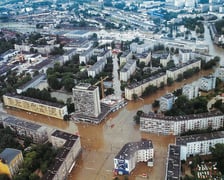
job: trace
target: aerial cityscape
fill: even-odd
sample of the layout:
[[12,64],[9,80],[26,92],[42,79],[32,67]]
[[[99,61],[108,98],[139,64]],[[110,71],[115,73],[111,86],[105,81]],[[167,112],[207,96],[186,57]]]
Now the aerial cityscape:
[[0,0],[0,180],[145,180],[220,180],[224,178],[224,0]]

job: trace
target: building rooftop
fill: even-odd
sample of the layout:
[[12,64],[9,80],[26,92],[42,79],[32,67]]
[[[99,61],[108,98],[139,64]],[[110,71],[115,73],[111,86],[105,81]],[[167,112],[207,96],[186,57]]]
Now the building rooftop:
[[56,157],[54,162],[48,170],[47,172],[42,179],[47,180],[51,180],[53,179],[55,175],[58,171],[65,159],[70,152],[71,148],[72,148],[76,141],[79,137],[76,135],[75,135],[65,132],[59,130],[55,130],[51,135],[51,136],[63,139],[65,142],[63,146],[60,150]]
[[124,66],[120,71],[121,72],[127,72],[134,63],[136,63],[136,60],[131,60],[133,59],[129,60],[128,60]]
[[93,86],[89,83],[80,83],[73,88],[75,89],[80,89],[87,90],[91,90],[89,91],[96,89],[97,87],[98,86]]
[[87,70],[89,71],[93,71],[97,70],[100,66],[106,62],[106,60],[105,59],[101,59],[98,61]]
[[29,67],[28,69],[32,69],[39,70],[48,65],[53,62],[52,61],[51,59],[47,59],[45,60],[44,60],[37,64]]
[[214,139],[224,138],[224,131],[219,131],[215,132],[202,134],[197,134],[186,136],[180,136],[176,137],[176,144],[179,145],[187,145],[187,143],[189,143],[199,141],[206,141]]
[[152,149],[153,147],[152,141],[150,140],[145,140],[143,141],[137,142],[133,142],[125,144],[120,151],[115,157],[117,159],[127,159],[127,160],[131,158],[136,151],[141,150],[148,149]]
[[212,112],[197,114],[186,115],[178,116],[165,116],[161,114],[156,114],[151,112],[147,114],[143,114],[141,117],[146,118],[162,120],[169,121],[183,121],[193,119],[198,119],[208,117],[222,116],[223,118],[224,114],[223,113],[219,111],[214,111],[216,112]]
[[47,76],[44,74],[40,74],[36,76],[31,79],[31,80],[19,87],[16,89],[23,89],[30,85],[37,80],[41,78],[45,78]]
[[110,51],[111,50],[105,50],[98,55],[100,57],[102,57]]
[[120,57],[125,57],[132,51],[124,51]]
[[37,124],[22,120],[18,119],[14,117],[8,116],[10,117],[8,117],[4,119],[3,118],[3,122],[9,123],[10,124],[14,124],[14,125],[22,127],[28,129],[35,131],[36,131],[43,126]]
[[68,141],[72,141],[78,139],[78,136],[76,135],[71,134],[63,131],[57,130],[56,130],[50,135],[52,136],[60,138]]
[[169,145],[168,154],[167,164],[166,175],[166,180],[179,180],[180,178],[181,173],[180,168],[181,170],[180,153],[180,146],[173,145]]
[[53,102],[46,101],[34,98],[24,96],[15,94],[7,94],[3,96],[6,96],[19,99],[32,102],[45,105],[54,107],[59,108],[61,108],[65,106],[65,105]]
[[172,93],[171,93],[167,93],[169,94],[166,94],[160,98],[170,99],[175,97],[174,96]]
[[188,49],[180,49],[179,51],[183,53],[189,53],[193,51],[189,49]]
[[85,51],[81,54],[79,55],[81,56],[85,56],[92,52],[93,50],[94,49],[89,49]]
[[19,154],[23,152],[21,151],[16,149],[10,148],[5,148],[0,154],[0,158],[1,158],[5,160],[6,164],[10,164],[13,159]]
[[189,65],[202,60],[199,59],[197,60],[195,60],[184,63],[180,65],[167,70],[168,71],[173,71],[173,72],[182,68]]
[[129,89],[133,89],[146,83],[161,77],[164,76],[166,76],[166,73],[164,72],[160,72],[162,73],[159,73],[153,76],[147,77],[149,78],[144,79],[141,81],[136,82],[128,85],[127,88]]

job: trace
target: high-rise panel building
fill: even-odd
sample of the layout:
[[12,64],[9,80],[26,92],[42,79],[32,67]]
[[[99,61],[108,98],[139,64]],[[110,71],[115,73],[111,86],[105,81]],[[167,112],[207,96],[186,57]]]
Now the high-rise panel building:
[[84,115],[86,116],[97,117],[100,115],[101,111],[100,101],[99,88],[96,86],[92,86],[91,84],[85,83],[80,83],[73,88],[73,94],[75,109],[75,113],[79,113]]

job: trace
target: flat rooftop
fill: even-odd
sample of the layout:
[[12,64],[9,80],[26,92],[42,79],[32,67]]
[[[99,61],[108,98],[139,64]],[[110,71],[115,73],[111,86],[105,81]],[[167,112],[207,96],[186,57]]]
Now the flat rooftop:
[[125,159],[127,160],[131,158],[136,151],[141,150],[148,149],[152,149],[153,147],[152,141],[150,140],[146,140],[148,141],[132,142],[128,143],[124,145],[120,151],[115,157],[117,159]]
[[173,72],[180,69],[192,64],[196,63],[197,62],[202,60],[199,59],[197,60],[195,60],[184,63],[183,64],[172,68],[167,70],[168,71],[172,71]]
[[176,144],[179,145],[187,145],[187,143],[195,142],[200,141],[206,141],[214,139],[217,139],[224,138],[224,131],[216,131],[218,132],[207,133],[201,134],[197,134],[186,136],[180,136],[176,137]]
[[43,79],[47,76],[43,74],[40,74],[36,76],[31,79],[31,80],[19,87],[16,89],[23,89],[30,85],[36,81],[40,80],[38,79]]
[[[59,130],[55,130],[51,135],[52,136],[66,140],[65,144],[63,146],[60,150],[55,159],[54,162],[48,170],[47,173],[45,173],[42,179],[46,180],[50,180],[54,179],[55,175],[57,174],[59,169],[64,162],[67,156],[70,152],[71,148],[72,148],[76,141],[79,137],[75,135],[65,132]],[[71,167],[66,167],[69,168]]]
[[18,119],[14,117],[8,116],[10,117],[8,117],[4,119],[3,118],[3,122],[10,124],[15,124],[13,125],[19,126],[23,128],[29,129],[35,131],[36,131],[43,126],[36,124],[26,121]]
[[172,93],[167,93],[169,94],[165,94],[164,96],[161,96],[166,99],[170,99],[175,97],[174,96]]
[[173,145],[169,145],[168,152],[167,164],[166,175],[166,180],[179,180],[180,178],[181,173],[180,168],[181,170],[180,152],[180,146]]
[[93,86],[89,83],[80,83],[74,87],[74,90],[91,90],[89,91],[96,89],[97,87],[98,86]]
[[167,116],[160,114],[156,114],[151,112],[147,114],[144,114],[140,117],[151,119],[163,120],[168,121],[183,121],[187,120],[196,119],[206,118],[219,116],[223,117],[224,115],[223,113],[219,111],[214,111],[216,112],[212,112],[197,114],[186,115],[178,116]]
[[136,63],[136,60],[128,60],[124,66],[120,71],[121,72],[126,72],[131,68],[134,63]]
[[101,65],[105,63],[106,65],[106,60],[104,59],[102,59],[98,61],[87,70],[90,71],[96,71]]
[[164,72],[160,72],[162,73],[159,73],[155,75],[154,75],[142,80],[143,81],[139,81],[128,85],[127,88],[129,89],[133,89],[142,85],[153,80],[161,78],[161,77],[166,76],[166,73]]
[[34,98],[24,96],[15,94],[5,94],[7,95],[3,95],[5,96],[19,99],[32,102],[45,105],[54,107],[59,108],[61,108],[65,106],[65,105],[57,103],[46,101]]

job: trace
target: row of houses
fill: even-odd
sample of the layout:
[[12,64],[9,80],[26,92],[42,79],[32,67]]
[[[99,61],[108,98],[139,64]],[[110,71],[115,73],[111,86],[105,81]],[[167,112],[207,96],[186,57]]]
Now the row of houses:
[[211,128],[211,129],[216,130],[224,126],[224,114],[218,111],[215,112],[212,112],[206,113],[187,115],[177,116],[163,116],[165,115],[151,113],[147,114],[143,114],[140,118],[140,130],[144,132],[160,134],[168,135],[171,134],[175,135],[179,135],[182,133],[195,130]]
[[129,84],[125,89],[125,98],[129,100],[132,100],[133,96],[133,94],[135,94],[139,96],[143,95],[142,94],[149,85],[154,85],[152,86],[160,87],[161,85],[161,83],[167,84],[167,79],[170,78],[174,80],[176,80],[177,79],[179,74],[183,74],[186,71],[193,68],[201,68],[201,61],[199,60],[195,60],[189,62],[173,68],[166,71],[166,73],[160,73],[156,75],[150,77],[141,81],[136,82],[132,84]]

